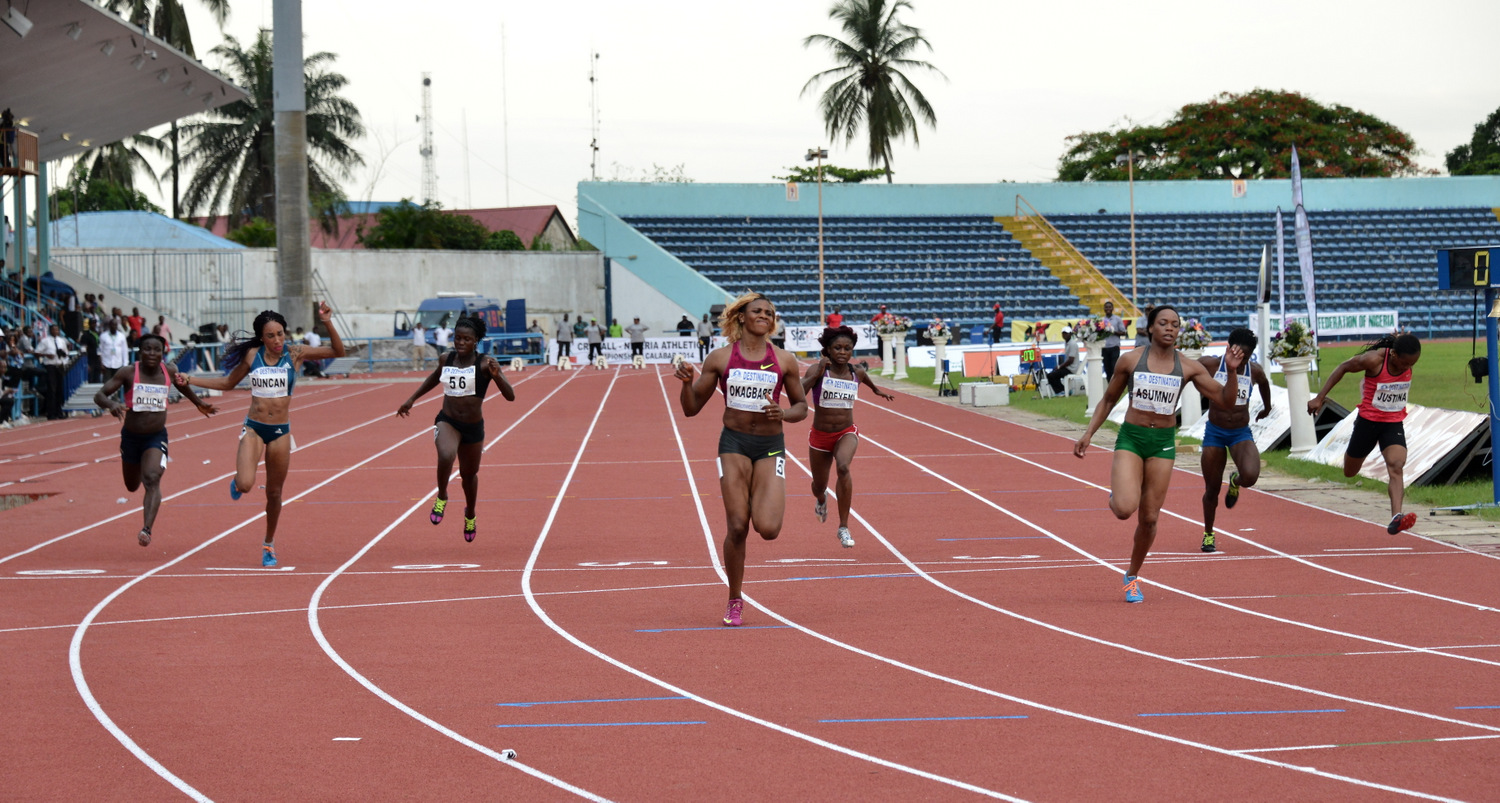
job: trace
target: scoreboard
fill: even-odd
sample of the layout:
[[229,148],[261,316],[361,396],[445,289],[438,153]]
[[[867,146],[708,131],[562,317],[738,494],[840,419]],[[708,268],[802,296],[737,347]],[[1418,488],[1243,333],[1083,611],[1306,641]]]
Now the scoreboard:
[[1444,290],[1461,290],[1484,289],[1500,285],[1491,271],[1491,253],[1500,256],[1500,245],[1446,249],[1437,250],[1438,274],[1438,288]]

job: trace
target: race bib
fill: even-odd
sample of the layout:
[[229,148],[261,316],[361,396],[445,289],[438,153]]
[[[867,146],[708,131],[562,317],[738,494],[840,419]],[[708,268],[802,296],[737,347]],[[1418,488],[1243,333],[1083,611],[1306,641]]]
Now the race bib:
[[761,412],[768,403],[776,384],[778,376],[775,372],[755,369],[734,368],[729,371],[725,387],[727,406],[731,409],[752,412]]
[[1131,406],[1137,410],[1164,415],[1174,415],[1180,394],[1182,379],[1178,376],[1143,372],[1136,372],[1133,377],[1133,388],[1131,396]]
[[1393,382],[1377,383],[1372,400],[1372,405],[1376,410],[1384,412],[1399,412],[1405,409],[1411,384],[1410,380],[1403,382]]
[[[1236,397],[1236,406],[1248,406],[1250,399],[1252,387],[1248,377],[1241,374],[1238,378]],[[1222,385],[1227,383],[1228,377],[1226,371],[1220,370],[1213,377]]]
[[822,380],[821,393],[818,406],[827,409],[852,409],[857,396],[859,381],[834,378],[825,375]]
[[168,387],[164,385],[158,385],[135,383],[132,390],[130,409],[134,412],[165,412],[168,399]]
[[288,396],[290,384],[289,370],[288,366],[276,365],[257,368],[250,372],[249,377],[252,397],[259,398],[279,398]]
[[476,366],[460,367],[446,366],[441,369],[440,380],[446,396],[462,397],[475,395],[476,389]]

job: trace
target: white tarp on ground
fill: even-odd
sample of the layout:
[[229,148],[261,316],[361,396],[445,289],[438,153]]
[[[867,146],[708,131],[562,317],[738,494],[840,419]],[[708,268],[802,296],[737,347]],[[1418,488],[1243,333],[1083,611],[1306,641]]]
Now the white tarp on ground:
[[[1481,413],[1426,407],[1408,404],[1405,425],[1408,455],[1404,473],[1408,485],[1422,484],[1423,477],[1470,437],[1476,429],[1486,425],[1486,416]],[[1341,468],[1356,416],[1351,414],[1334,427],[1303,459]],[[1363,464],[1359,475],[1384,482],[1389,481],[1384,461],[1378,456],[1378,445]]]
[[[1258,448],[1262,453],[1268,451],[1283,438],[1287,436],[1290,430],[1290,420],[1287,391],[1279,386],[1271,385],[1272,409],[1271,414],[1264,419],[1256,420],[1263,406],[1259,389],[1253,389],[1250,404],[1251,430]],[[1209,414],[1206,410],[1194,425],[1180,431],[1181,435],[1194,438],[1201,441],[1204,437]],[[1121,408],[1121,418],[1123,421],[1123,408]]]

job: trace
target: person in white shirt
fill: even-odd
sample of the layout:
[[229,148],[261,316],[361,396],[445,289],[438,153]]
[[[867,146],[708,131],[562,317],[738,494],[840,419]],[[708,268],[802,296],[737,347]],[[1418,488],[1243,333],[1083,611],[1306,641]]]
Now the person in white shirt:
[[46,370],[45,385],[45,400],[48,420],[57,420],[66,417],[62,410],[64,383],[64,374],[69,355],[69,348],[67,339],[63,337],[58,326],[54,324],[48,328],[48,334],[37,343],[36,354]]
[[639,317],[634,317],[632,325],[625,327],[624,331],[627,333],[630,339],[630,343],[632,358],[636,355],[643,355],[644,341],[644,333],[651,330],[641,324]]
[[120,329],[119,324],[114,318],[108,318],[105,331],[100,334],[100,340],[99,351],[101,364],[107,376],[112,374],[127,363],[129,353],[126,336]]
[[425,364],[427,353],[427,345],[425,327],[418,321],[412,328],[412,370],[425,370]]
[[434,340],[438,353],[439,360],[450,346],[452,334],[453,330],[448,328],[445,322],[440,322],[434,332]]
[[[303,371],[305,376],[316,377],[324,377],[322,360],[306,360],[304,364]],[[321,337],[314,331],[307,331],[302,335],[301,342],[309,348],[321,348]]]

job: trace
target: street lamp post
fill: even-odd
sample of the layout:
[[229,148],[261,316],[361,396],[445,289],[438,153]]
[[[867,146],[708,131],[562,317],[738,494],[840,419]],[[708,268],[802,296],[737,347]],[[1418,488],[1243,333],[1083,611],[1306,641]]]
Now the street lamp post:
[[823,223],[822,190],[822,181],[823,175],[822,162],[828,155],[827,149],[809,149],[805,157],[806,161],[817,161],[818,193],[818,269],[819,291],[819,321],[826,321],[825,304],[824,273],[824,246]]
[[1139,309],[1137,293],[1137,269],[1135,216],[1133,194],[1133,160],[1144,155],[1133,151],[1127,151],[1127,153],[1118,155],[1114,160],[1117,165],[1122,163],[1127,164],[1129,192],[1131,264],[1132,274],[1132,294],[1131,301],[1133,306]]

